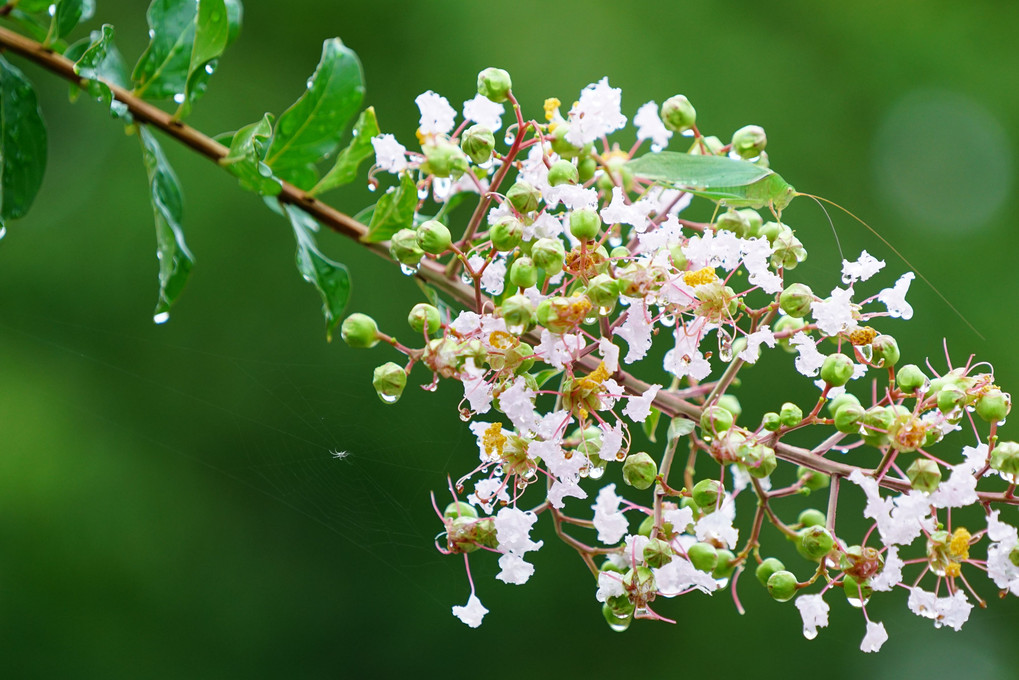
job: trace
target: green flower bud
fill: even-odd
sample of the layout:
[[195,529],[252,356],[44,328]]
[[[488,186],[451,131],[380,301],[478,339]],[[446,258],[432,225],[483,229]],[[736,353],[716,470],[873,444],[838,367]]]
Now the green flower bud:
[[843,354],[834,354],[826,357],[820,370],[820,377],[828,384],[835,387],[843,386],[851,379],[854,373],[855,364],[849,357]]
[[806,259],[807,253],[802,244],[791,229],[786,228],[778,234],[772,243],[774,250],[770,259],[773,266],[791,270]]
[[720,155],[724,146],[720,139],[716,136],[704,136],[699,139],[694,140],[687,152],[692,155]]
[[796,545],[798,552],[807,559],[817,561],[830,553],[834,546],[834,539],[828,530],[823,526],[814,525],[802,529],[797,533]]
[[873,591],[869,584],[869,580],[861,580],[851,574],[846,573],[843,578],[843,591],[851,605],[857,606],[868,601]]
[[554,152],[564,159],[571,159],[576,157],[583,151],[566,140],[566,134],[569,130],[569,125],[565,123],[559,123],[552,132],[551,139],[551,147]]
[[942,478],[942,474],[939,466],[935,461],[922,457],[915,460],[907,469],[906,474],[910,482],[912,488],[924,492],[931,493],[937,489]]
[[787,402],[781,406],[780,414],[781,424],[785,427],[793,427],[799,424],[803,419],[803,414],[801,409],[795,404]]
[[570,232],[578,239],[582,241],[590,241],[596,239],[600,231],[602,221],[595,209],[583,208],[572,212],[570,216]]
[[426,332],[429,336],[439,330],[441,323],[439,310],[435,307],[426,303],[417,303],[411,310],[408,316],[408,323],[414,332],[420,334]]
[[650,455],[644,452],[628,454],[622,469],[624,481],[629,485],[639,490],[644,490],[650,487],[655,481],[658,473],[656,463]]
[[759,236],[761,227],[763,226],[763,220],[758,212],[750,208],[747,208],[736,211],[748,221],[749,225],[746,238]]
[[707,511],[713,511],[717,505],[720,497],[724,494],[724,488],[722,484],[716,480],[712,479],[705,479],[696,483],[691,491],[691,498],[698,507]]
[[774,450],[766,445],[758,444],[749,445],[745,444],[739,448],[740,461],[750,475],[756,478],[764,478],[770,475],[774,471],[777,466],[777,461]]
[[449,519],[460,517],[477,518],[477,512],[474,507],[468,503],[461,501],[449,503],[443,513],[443,517]]
[[548,182],[552,187],[564,184],[576,185],[579,181],[579,170],[573,163],[567,160],[561,159],[553,163],[548,173]]
[[1019,444],[1013,441],[1003,441],[996,444],[991,454],[990,464],[992,468],[1000,473],[1007,480],[1013,483],[1019,479]]
[[730,550],[724,549],[717,550],[718,560],[716,565],[711,573],[714,579],[728,579],[736,569],[736,556]]
[[741,128],[734,133],[732,139],[732,148],[742,159],[751,159],[760,156],[766,147],[767,141],[766,135],[764,129],[759,126],[753,125],[749,125]]
[[895,419],[895,414],[893,410],[878,406],[874,406],[867,410],[864,415],[863,421],[862,438],[867,445],[878,447],[884,446],[890,443],[891,437],[889,433]]
[[598,168],[598,163],[592,156],[585,156],[579,159],[577,167],[578,169],[578,183],[585,183],[593,178]]
[[679,271],[685,271],[687,268],[688,260],[685,254],[682,250],[682,245],[679,243],[671,245],[669,251],[673,266]]
[[539,190],[529,183],[522,180],[518,180],[510,188],[507,192],[506,198],[517,211],[521,213],[529,213],[536,210],[541,200],[541,194]]
[[943,387],[937,394],[937,401],[938,407],[942,412],[947,413],[959,407],[967,402],[968,396],[964,390],[957,386],[949,384]]
[[406,385],[407,377],[405,370],[397,364],[392,362],[388,362],[375,368],[373,374],[373,385],[380,399],[387,404],[395,403],[400,397]]
[[703,572],[710,573],[718,566],[719,558],[719,552],[713,545],[703,542],[696,542],[687,549],[687,553],[689,560],[695,569]]
[[773,574],[781,571],[785,571],[785,566],[779,559],[771,557],[763,560],[757,567],[755,571],[755,576],[762,586],[767,586],[768,581]]
[[777,239],[779,235],[789,228],[782,224],[773,221],[769,221],[762,224],[758,231],[758,236],[767,238],[769,242],[773,243]]
[[655,593],[657,586],[653,572],[649,568],[642,566],[638,566],[634,569],[630,569],[623,577],[622,582],[625,590],[632,594],[635,599],[646,601]]
[[907,393],[913,393],[920,388],[926,383],[927,379],[921,369],[914,364],[907,364],[896,371],[896,382],[900,390]]
[[393,259],[403,265],[411,267],[415,267],[419,264],[424,253],[419,247],[417,241],[417,232],[412,229],[401,229],[392,236],[390,244],[390,254]]
[[706,433],[717,435],[733,426],[734,420],[732,413],[718,405],[713,405],[708,407],[703,410],[700,421],[701,429]]
[[510,76],[506,70],[490,67],[483,70],[478,74],[477,89],[478,93],[492,101],[498,103],[506,101],[511,90],[512,84]]
[[849,392],[845,392],[834,399],[828,401],[827,406],[829,412],[833,417],[839,409],[848,404],[851,404],[859,406],[860,402],[856,396]]
[[[638,528],[638,534],[643,536],[650,537],[652,529],[654,528],[654,515],[647,515]],[[673,533],[673,525],[669,522],[663,521],[662,529],[659,534],[669,538]]]
[[1010,395],[997,389],[990,389],[977,399],[976,404],[976,411],[978,416],[987,422],[999,422],[1004,419],[1010,411],[1011,403]]
[[797,591],[797,579],[791,572],[784,570],[780,570],[773,573],[768,579],[766,586],[772,598],[780,602],[785,602],[794,598]]
[[748,238],[751,226],[749,220],[743,213],[731,208],[718,217],[715,223],[716,228],[720,230],[726,230],[734,233],[741,238]]
[[739,418],[742,412],[742,408],[737,397],[732,394],[725,394],[718,398],[716,405],[728,411],[732,414],[734,421]]
[[371,348],[379,342],[377,323],[371,317],[361,313],[355,313],[348,316],[341,325],[341,337],[347,345],[353,348]]
[[495,140],[493,132],[487,128],[480,125],[473,125],[464,132],[461,138],[460,145],[461,150],[476,164],[482,164],[486,162],[491,158],[495,145]]
[[862,422],[866,412],[860,404],[847,404],[836,411],[834,420],[836,429],[840,432],[848,434],[852,434],[859,433],[861,420]]
[[645,546],[643,550],[643,559],[650,567],[659,568],[671,562],[673,558],[674,553],[668,542],[658,538],[650,540]]
[[601,274],[591,279],[586,292],[587,296],[596,307],[601,308],[612,308],[618,299],[619,293],[619,282],[605,274]]
[[548,276],[553,276],[562,271],[565,258],[565,249],[562,243],[559,239],[541,238],[534,242],[531,249],[531,257],[535,265],[543,269]]
[[792,317],[799,318],[803,318],[810,312],[814,297],[810,288],[804,284],[800,283],[793,283],[787,287],[780,295],[779,300],[780,308],[787,314]]
[[530,345],[521,341],[518,345],[509,349],[506,353],[506,361],[508,366],[516,365],[517,366],[514,370],[517,375],[524,375],[525,381],[530,389],[537,390],[537,385],[532,376],[527,374],[536,362],[534,355],[534,348]]
[[426,159],[420,168],[424,172],[440,178],[450,177],[457,178],[468,170],[468,160],[463,151],[457,146],[445,140],[438,140],[433,143],[423,145],[422,151]]
[[522,333],[530,324],[535,314],[535,311],[528,297],[522,294],[516,294],[505,299],[500,307],[500,313],[507,325],[507,329],[516,334]]
[[427,220],[419,226],[416,231],[416,244],[424,252],[436,255],[442,254],[451,246],[451,235],[448,228],[443,224],[436,220]]
[[826,523],[826,516],[822,511],[812,508],[807,508],[800,513],[798,517],[798,521],[802,527],[824,527]]
[[825,488],[829,485],[830,479],[828,475],[802,466],[798,466],[796,474],[798,479],[804,480],[804,488],[815,491]]
[[541,301],[537,309],[537,319],[540,324],[554,333],[563,333],[577,326],[585,317],[591,306],[590,300],[581,295],[568,298],[558,296]]
[[526,257],[520,257],[514,261],[510,268],[509,275],[509,279],[512,284],[520,288],[529,288],[536,284],[538,276],[538,272],[532,260]]
[[695,125],[696,117],[696,111],[687,98],[683,95],[675,95],[664,102],[661,107],[660,116],[666,128],[672,131],[681,133],[690,129]]
[[893,336],[885,335],[879,335],[871,342],[872,352],[872,359],[875,364],[880,367],[891,367],[896,365],[900,358],[900,352],[896,341]]
[[632,256],[627,246],[616,246],[610,253],[610,258],[617,261],[617,267],[626,264],[620,261]]
[[497,250],[505,252],[510,251],[517,247],[520,243],[523,237],[524,230],[523,225],[518,219],[512,216],[504,216],[496,221],[490,230],[489,235],[493,245]]
[[1009,560],[1013,566],[1019,567],[1019,546],[1011,550],[1009,554]]
[[768,412],[763,415],[762,425],[764,429],[770,432],[774,432],[780,429],[782,425],[781,419],[779,414],[774,412]]

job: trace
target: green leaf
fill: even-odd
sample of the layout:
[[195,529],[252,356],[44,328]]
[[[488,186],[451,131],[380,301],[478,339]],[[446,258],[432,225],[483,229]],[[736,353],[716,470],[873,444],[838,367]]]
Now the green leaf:
[[380,132],[373,106],[369,107],[361,113],[355,125],[354,138],[349,145],[339,153],[331,170],[310,191],[311,195],[316,195],[336,187],[348,184],[356,179],[359,168],[364,161],[373,155],[374,151],[370,140]]
[[142,145],[143,157],[150,184],[150,197],[155,217],[157,244],[157,257],[159,261],[159,296],[154,315],[155,323],[163,323],[169,319],[169,310],[183,289],[193,265],[194,260],[186,245],[181,227],[183,203],[181,187],[159,144],[147,127],[139,125],[138,132]]
[[694,421],[681,416],[678,416],[671,419],[667,432],[667,438],[670,442],[682,436],[685,436],[694,431],[695,427]]
[[343,138],[343,130],[361,105],[364,94],[362,70],[356,54],[344,46],[338,37],[325,41],[320,61],[303,95],[278,118],[266,160],[276,173],[289,181],[289,169],[315,163],[334,152]]
[[208,83],[218,63],[218,58],[227,46],[231,29],[228,13],[224,0],[199,0],[196,28],[182,101],[175,116],[182,118],[188,115],[195,100],[205,92]]
[[327,340],[331,340],[332,333],[338,324],[349,299],[351,287],[349,272],[344,265],[333,261],[326,257],[318,250],[314,238],[314,233],[319,228],[313,218],[295,206],[287,205],[285,210],[292,224],[297,242],[297,267],[302,276],[318,290],[323,300],[323,314],[325,318]]
[[27,213],[41,185],[47,160],[47,133],[32,85],[19,70],[0,56],[0,229],[7,220],[19,218]]
[[[115,100],[112,92],[106,83],[110,83],[122,87],[127,87],[128,81],[125,64],[113,41],[114,27],[105,23],[99,31],[92,31],[90,38],[91,42],[77,59],[74,66],[75,72],[80,76],[89,80],[86,90],[92,96],[100,99],[110,107],[111,113],[116,118],[123,117],[128,111],[126,105]],[[66,56],[72,57],[73,47],[67,50]]]
[[241,187],[264,196],[275,196],[281,192],[282,187],[279,179],[273,176],[272,171],[262,160],[272,130],[273,116],[267,112],[260,121],[244,127],[234,133],[229,143],[229,152],[219,163],[238,178]]
[[550,368],[551,369],[546,369],[539,372],[535,375],[535,379],[537,386],[539,389],[552,378],[561,373],[561,370]]
[[660,410],[651,405],[649,414],[642,423],[643,430],[649,441],[655,444],[656,440],[655,432],[659,422],[661,414]]
[[50,5],[55,6],[53,17],[56,29],[56,37],[63,37],[67,35],[83,21],[89,20],[93,16],[95,9],[95,0],[57,0]]
[[135,67],[132,78],[135,84],[134,95],[155,100],[173,98],[180,103],[184,101],[183,96],[186,85],[195,40],[199,3],[186,0],[153,0],[146,14],[149,27],[150,42]]
[[725,157],[697,155],[678,152],[663,151],[656,153],[649,153],[626,163],[635,176],[654,181],[723,203],[728,206],[760,208],[771,206],[778,210],[784,209],[795,195],[795,190],[770,169],[744,161]]
[[414,215],[418,200],[416,184],[410,172],[406,172],[401,177],[401,184],[397,187],[392,187],[378,200],[371,215],[368,231],[360,240],[367,243],[381,242],[387,240],[400,229],[412,227]]
[[225,0],[225,4],[229,28],[227,40],[227,47],[236,40],[240,33],[243,15],[243,8],[240,0]]

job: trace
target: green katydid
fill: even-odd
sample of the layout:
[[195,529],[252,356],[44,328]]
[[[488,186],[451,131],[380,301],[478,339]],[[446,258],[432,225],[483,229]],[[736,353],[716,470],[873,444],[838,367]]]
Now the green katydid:
[[924,281],[960,319],[983,340],[982,335],[936,287],[892,245],[866,222],[845,208],[825,198],[797,191],[773,170],[750,162],[725,157],[664,151],[655,153],[649,153],[628,162],[627,166],[635,176],[706,198],[726,207],[759,209],[768,208],[778,216],[796,196],[805,196],[814,199],[820,206],[822,201],[840,209],[869,230]]

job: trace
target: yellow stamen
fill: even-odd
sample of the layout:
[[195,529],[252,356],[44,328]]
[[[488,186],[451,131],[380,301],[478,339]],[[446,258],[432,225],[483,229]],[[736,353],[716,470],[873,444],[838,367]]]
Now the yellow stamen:
[[961,566],[956,562],[949,562],[945,569],[945,574],[947,577],[954,578],[960,576],[961,572]]
[[506,349],[515,345],[516,343],[516,338],[507,332],[497,330],[492,332],[489,337],[489,343],[494,347],[501,349]]
[[855,346],[869,345],[878,334],[876,330],[868,326],[864,326],[856,329],[849,333],[849,337],[850,343]]
[[683,281],[688,285],[693,286],[701,285],[711,283],[717,281],[718,277],[713,268],[705,267],[695,271],[689,271],[683,274]]
[[949,549],[954,558],[961,560],[965,560],[969,558],[968,549],[970,544],[971,536],[970,532],[963,527],[959,527],[953,533],[952,538],[949,544]]
[[486,455],[491,456],[494,449],[500,458],[503,456],[504,446],[508,438],[502,432],[502,428],[500,423],[493,423],[484,431],[483,438],[483,444]]
[[552,97],[545,100],[544,105],[545,119],[550,122],[555,118],[559,117],[558,110],[561,104],[560,99]]
[[425,135],[420,128],[416,130],[415,134],[417,138],[419,145],[424,145],[426,139]]
[[579,389],[584,390],[596,391],[602,389],[602,383],[611,376],[604,364],[604,362],[600,362],[598,367],[591,373],[578,381],[577,385]]

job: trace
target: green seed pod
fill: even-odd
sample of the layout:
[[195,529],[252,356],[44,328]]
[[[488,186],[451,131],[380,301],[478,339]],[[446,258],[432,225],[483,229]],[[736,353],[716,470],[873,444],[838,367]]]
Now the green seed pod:
[[924,385],[928,380],[920,368],[914,364],[907,364],[896,371],[896,383],[900,390],[907,393],[913,393]]
[[779,222],[769,221],[762,224],[758,231],[758,235],[761,237],[767,238],[769,242],[773,244],[780,234],[789,229],[789,228]]
[[518,219],[512,216],[504,216],[497,220],[495,224],[491,227],[489,234],[492,244],[497,250],[505,252],[510,251],[517,247],[520,243],[523,237],[524,230],[523,225]]
[[781,424],[785,427],[793,427],[799,424],[803,419],[803,415],[802,411],[797,405],[790,402],[785,402],[780,409],[780,414]]
[[802,466],[798,466],[796,474],[798,479],[804,480],[804,488],[808,489],[811,491],[816,491],[827,487],[830,482],[830,477],[826,474]]
[[709,543],[701,542],[696,542],[687,549],[687,553],[689,560],[695,569],[703,572],[710,573],[718,566],[719,558],[719,550]]
[[721,230],[726,230],[734,233],[741,238],[748,238],[751,226],[749,220],[743,213],[731,208],[718,217],[715,223],[716,229]]
[[691,497],[694,503],[700,508],[709,512],[714,510],[718,503],[720,498],[724,493],[724,488],[722,484],[716,480],[712,479],[705,479],[696,483],[691,491]]
[[725,549],[717,549],[718,560],[716,565],[710,574],[716,579],[727,579],[734,573],[736,566],[736,555],[729,550]]
[[910,482],[912,488],[924,492],[931,493],[937,489],[942,478],[942,474],[939,466],[935,461],[924,458],[918,458],[907,468],[906,475]]
[[759,126],[753,125],[749,125],[741,128],[734,133],[732,139],[732,149],[743,159],[751,159],[760,156],[767,144],[767,138],[764,129]]
[[439,310],[435,307],[426,303],[417,303],[411,310],[408,316],[408,323],[414,332],[420,334],[425,332],[430,335],[438,331],[441,326],[441,322]]
[[426,160],[421,167],[422,172],[441,178],[458,178],[468,170],[468,159],[462,150],[457,146],[445,140],[438,140],[433,143],[426,144],[421,148]]
[[658,538],[650,540],[644,547],[642,556],[644,561],[651,567],[655,568],[659,568],[671,562],[673,558],[674,553],[668,542]]
[[571,162],[565,159],[561,159],[552,164],[548,172],[548,183],[553,187],[565,184],[576,185],[579,181],[579,169]]
[[416,231],[416,242],[418,247],[425,252],[436,255],[442,254],[451,246],[451,235],[448,228],[443,224],[436,220],[428,220],[419,225]]
[[949,384],[944,386],[937,394],[937,401],[938,407],[943,413],[947,413],[961,406],[967,402],[968,396],[964,390],[957,386]]
[[791,572],[784,570],[780,570],[775,572],[769,577],[766,585],[771,597],[777,601],[784,602],[791,600],[796,595],[797,589],[797,579]]
[[397,364],[392,362],[388,362],[375,368],[373,374],[373,385],[380,399],[387,404],[395,403],[400,397],[406,385],[407,377],[405,370]]
[[601,308],[610,308],[615,304],[619,296],[619,282],[605,274],[601,274],[591,279],[586,292],[587,296],[596,307]]
[[478,74],[477,88],[478,93],[492,101],[498,103],[506,101],[511,90],[512,84],[510,76],[506,70],[490,67],[483,70]]
[[849,357],[843,354],[834,354],[826,357],[820,370],[820,377],[828,384],[835,387],[844,386],[852,377],[854,373],[855,364]]
[[[638,528],[638,534],[649,538],[654,527],[654,515],[647,515]],[[671,523],[663,521],[662,531],[658,533],[667,537],[673,535],[673,527]]]
[[774,412],[768,412],[764,414],[762,421],[762,427],[769,432],[774,432],[780,429],[782,425],[781,419],[779,414]]
[[628,485],[640,490],[644,490],[650,487],[655,482],[658,472],[656,463],[650,455],[644,452],[628,454],[623,466],[622,471],[624,480]]
[[734,421],[739,418],[742,412],[742,408],[737,397],[732,394],[724,394],[717,400],[716,405],[728,411],[732,414]]
[[891,437],[889,433],[895,419],[895,414],[893,410],[878,406],[873,406],[865,412],[863,420],[862,437],[865,443],[871,446],[878,447],[885,446],[890,443]]
[[511,283],[519,288],[530,288],[536,284],[538,276],[538,271],[531,259],[527,257],[520,257],[515,260],[510,268],[509,275],[509,279]]
[[794,283],[790,285],[780,294],[779,299],[780,308],[789,316],[797,318],[803,318],[809,313],[814,300],[814,296],[811,289],[807,285],[800,283]]
[[541,238],[534,242],[531,249],[531,257],[535,265],[543,269],[548,276],[553,276],[562,271],[565,258],[565,249],[562,243],[559,239]]
[[569,130],[569,125],[564,123],[559,123],[552,132],[551,139],[551,149],[563,159],[571,159],[576,157],[583,151],[566,140],[566,134]]
[[791,270],[807,258],[807,253],[801,241],[796,237],[791,229],[786,228],[778,234],[772,243],[774,250],[770,259],[773,266]]
[[361,313],[355,313],[348,316],[341,325],[341,337],[347,345],[353,348],[371,348],[379,342],[377,323],[369,316]]
[[807,508],[800,513],[798,517],[798,521],[802,527],[812,527],[816,526],[820,527],[824,527],[826,523],[826,516],[822,511],[812,508]]
[[412,267],[416,267],[419,263],[424,253],[418,245],[416,230],[410,229],[401,229],[392,236],[390,244],[390,254],[392,258],[401,264]]
[[987,422],[999,422],[1004,419],[1010,411],[1011,403],[1010,395],[997,389],[990,389],[976,400],[976,411],[978,416]]
[[516,294],[505,299],[500,307],[500,314],[507,324],[507,329],[518,334],[523,332],[530,324],[535,314],[535,310],[529,298],[522,294]]
[[785,566],[779,559],[771,557],[763,560],[757,567],[755,571],[755,576],[762,586],[767,586],[768,581],[773,574],[781,571],[785,571]]
[[489,129],[480,125],[473,125],[464,132],[461,138],[460,145],[461,150],[476,164],[483,164],[491,158],[495,145],[494,133]]
[[506,193],[506,198],[517,211],[521,213],[529,213],[536,210],[541,200],[541,194],[539,190],[528,182],[521,180],[517,180]]
[[572,212],[570,216],[570,232],[578,239],[582,241],[590,241],[596,239],[600,231],[602,221],[595,209],[583,208]]
[[449,519],[460,517],[477,518],[477,512],[475,508],[468,503],[461,501],[449,503],[443,513],[443,517]]
[[990,464],[992,468],[1002,474],[1003,477],[1011,482],[1019,481],[1019,444],[1013,441],[1003,441],[997,443],[991,454]]
[[733,425],[734,421],[732,413],[718,405],[713,405],[703,410],[700,421],[701,428],[705,433],[716,435],[729,429]]
[[747,445],[745,444],[739,448],[740,461],[751,476],[762,479],[769,476],[773,472],[777,466],[777,461],[774,450],[766,445],[759,444]]
[[675,95],[666,100],[661,107],[660,116],[666,128],[672,131],[681,133],[690,129],[695,125],[696,117],[696,111],[685,95]]
[[836,429],[840,432],[848,434],[854,434],[859,432],[860,428],[860,424],[863,420],[866,412],[860,404],[847,404],[835,412],[834,420]]
[[844,393],[833,399],[828,402],[827,407],[829,412],[833,417],[839,409],[848,404],[851,404],[859,406],[860,402],[856,396],[845,391]]
[[830,553],[834,546],[834,539],[828,530],[823,526],[809,526],[800,530],[797,535],[796,546],[799,553],[808,560],[818,561]]
[[879,335],[873,339],[871,344],[873,361],[877,366],[885,368],[895,366],[898,362],[900,358],[900,352],[896,341],[893,336],[885,335]]

